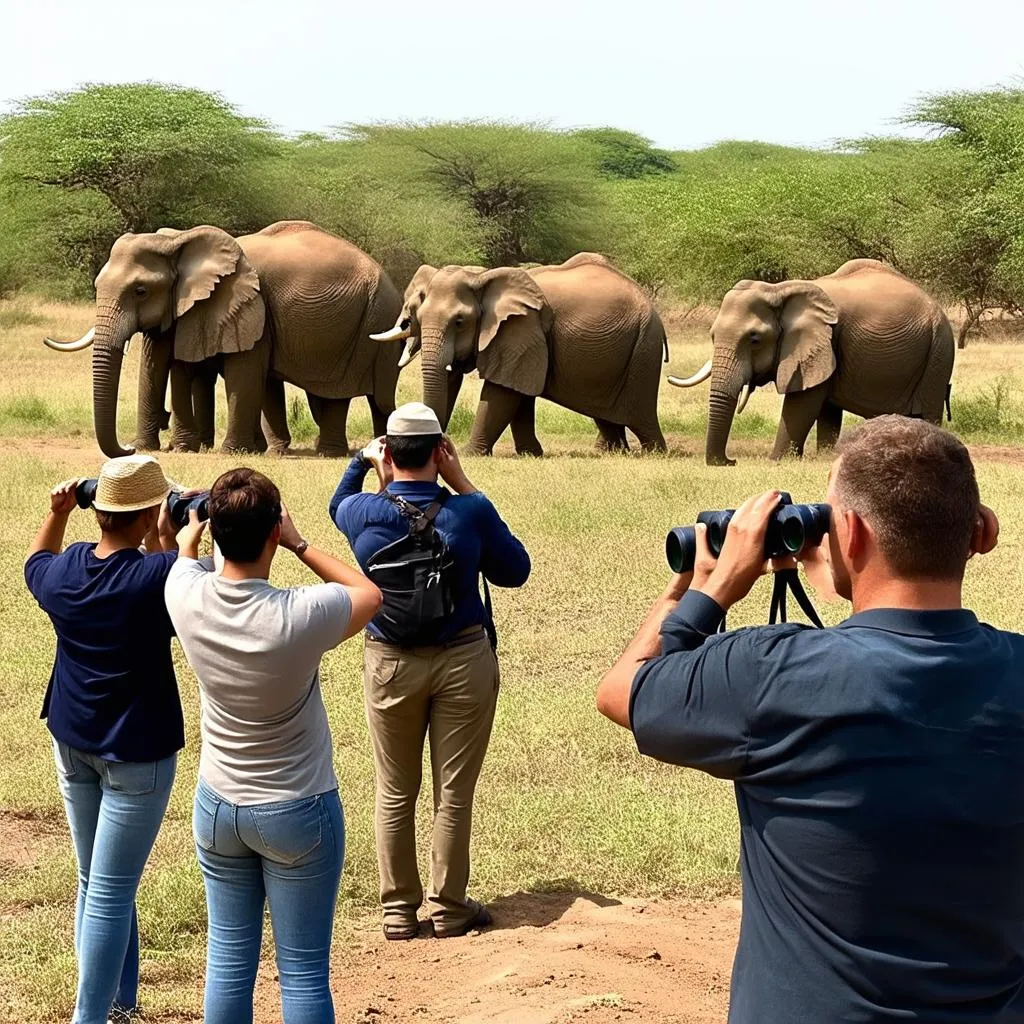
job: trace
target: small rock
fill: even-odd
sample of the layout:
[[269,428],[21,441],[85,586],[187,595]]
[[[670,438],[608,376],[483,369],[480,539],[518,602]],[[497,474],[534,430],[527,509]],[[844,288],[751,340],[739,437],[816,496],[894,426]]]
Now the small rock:
[[646,959],[660,961],[662,958],[660,952],[655,949],[651,949],[646,955]]

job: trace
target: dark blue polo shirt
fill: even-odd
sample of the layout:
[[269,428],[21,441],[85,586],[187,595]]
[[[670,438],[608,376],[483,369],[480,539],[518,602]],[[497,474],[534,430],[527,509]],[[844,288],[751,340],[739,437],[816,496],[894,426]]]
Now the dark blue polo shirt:
[[734,1024],[821,1024],[912,1020],[926,1022],[1024,1022],[1024,637],[981,625],[970,611],[875,610],[855,615],[838,627],[819,631],[791,623],[714,635],[723,613],[716,603],[698,592],[688,593],[662,627],[663,654],[637,673],[631,699],[631,725],[641,753],[734,781],[740,824],[743,918],[733,975],[730,1021]]
[[54,738],[72,747],[113,761],[150,762],[168,757],[184,747],[184,724],[170,650],[173,631],[164,601],[164,585],[177,552],[146,555],[135,549],[120,550],[103,559],[95,558],[93,543],[75,543],[59,555],[40,551],[27,560],[24,573],[30,591],[50,618],[57,636],[56,657],[41,711]]
[[[439,644],[446,642],[462,631],[476,625],[486,625],[490,622],[479,591],[479,578],[482,573],[488,582],[501,587],[520,587],[527,581],[531,567],[530,558],[521,542],[514,536],[485,495],[475,492],[467,495],[451,495],[437,517],[434,525],[447,543],[454,561],[454,585],[455,611],[438,637]],[[358,457],[350,463],[329,505],[330,517],[348,540],[362,569],[366,572],[368,560],[380,549],[409,534],[409,522],[388,499],[378,493],[363,493],[362,486],[371,465]],[[400,481],[391,484],[388,490],[422,509],[435,501],[441,489],[437,483]],[[372,620],[367,631],[380,639],[381,633]]]

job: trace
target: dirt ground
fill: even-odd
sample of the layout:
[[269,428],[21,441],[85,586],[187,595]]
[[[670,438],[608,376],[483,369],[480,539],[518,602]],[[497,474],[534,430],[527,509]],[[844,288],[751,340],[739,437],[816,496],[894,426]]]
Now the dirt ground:
[[[699,902],[615,900],[595,894],[516,894],[491,903],[495,927],[461,939],[422,939],[404,943],[386,942],[370,920],[349,947],[338,951],[332,980],[338,1024],[395,1024],[401,1022],[480,1024],[557,1024],[632,1021],[649,1024],[721,1024],[726,1018],[730,970],[738,932],[740,909],[739,899]],[[258,992],[256,1024],[280,1021],[280,1005],[272,971],[264,970]]]

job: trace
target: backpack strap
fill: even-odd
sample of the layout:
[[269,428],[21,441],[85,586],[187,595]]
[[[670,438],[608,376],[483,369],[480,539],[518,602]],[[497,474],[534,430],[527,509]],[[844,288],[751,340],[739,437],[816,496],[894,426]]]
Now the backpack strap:
[[386,499],[396,506],[401,514],[410,521],[410,534],[419,535],[431,527],[434,521],[450,496],[447,490],[442,487],[435,500],[424,511],[404,498],[391,492],[386,489],[381,492]]

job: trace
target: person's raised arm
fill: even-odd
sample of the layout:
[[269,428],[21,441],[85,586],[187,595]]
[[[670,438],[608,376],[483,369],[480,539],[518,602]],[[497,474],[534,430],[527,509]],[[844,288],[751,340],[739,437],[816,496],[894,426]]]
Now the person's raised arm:
[[351,601],[351,615],[344,639],[349,638],[362,630],[378,612],[383,600],[380,590],[358,570],[346,564],[336,557],[309,544],[303,539],[286,508],[282,506],[280,545],[293,553],[324,582],[341,584],[346,590]]
[[41,552],[49,552],[53,554],[60,554],[69,516],[76,506],[76,490],[81,480],[77,478],[59,483],[50,491],[50,508],[28,550],[26,560]]

